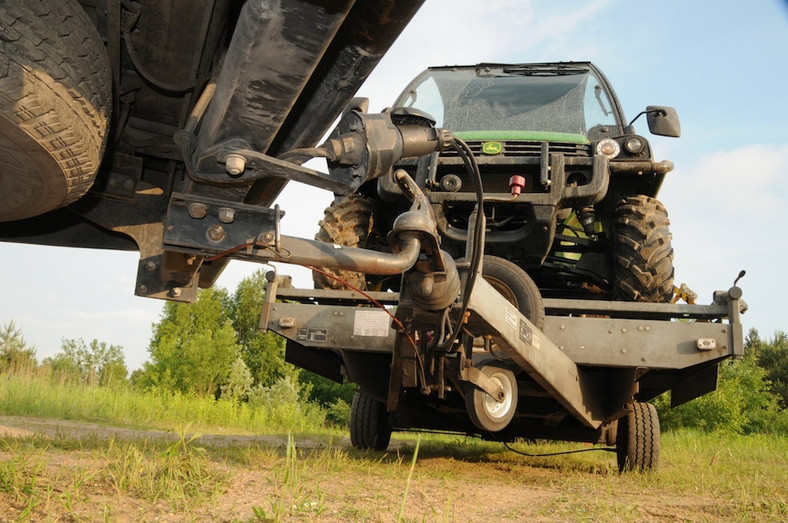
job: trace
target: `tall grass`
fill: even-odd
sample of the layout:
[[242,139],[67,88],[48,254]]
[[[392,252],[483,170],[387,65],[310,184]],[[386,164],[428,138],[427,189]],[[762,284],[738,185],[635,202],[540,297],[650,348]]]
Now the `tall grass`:
[[127,386],[111,387],[98,387],[78,383],[60,382],[54,379],[35,375],[17,375],[5,373],[0,375],[0,413],[7,415],[20,415],[62,419],[96,421],[123,425],[173,430],[189,422],[196,428],[222,428],[262,433],[281,434],[289,431],[297,433],[320,431],[324,424],[325,412],[316,405],[293,402],[272,401],[266,404],[251,406],[247,404],[187,394],[154,390],[140,391]]

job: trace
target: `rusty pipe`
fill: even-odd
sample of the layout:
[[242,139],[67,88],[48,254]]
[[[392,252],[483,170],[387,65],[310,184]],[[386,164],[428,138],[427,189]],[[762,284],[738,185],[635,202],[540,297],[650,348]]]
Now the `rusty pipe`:
[[400,274],[411,268],[418,259],[421,248],[421,240],[415,235],[407,235],[405,232],[402,236],[402,249],[396,253],[386,253],[366,249],[336,245],[314,240],[285,236],[281,236],[281,249],[278,253],[272,249],[270,253],[270,261],[303,265],[313,265],[319,267],[354,271],[377,275],[391,275]]

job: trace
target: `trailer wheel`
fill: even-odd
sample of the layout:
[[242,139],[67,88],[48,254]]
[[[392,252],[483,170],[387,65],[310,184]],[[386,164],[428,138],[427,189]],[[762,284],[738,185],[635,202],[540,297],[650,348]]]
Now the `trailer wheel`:
[[545,310],[538,287],[528,274],[517,265],[505,259],[494,256],[485,255],[483,259],[483,278],[511,303],[532,323],[541,330],[544,326],[545,318]]
[[87,192],[96,177],[106,143],[111,101],[111,74],[107,52],[97,31],[76,0],[50,0],[38,1],[10,0],[3,3],[0,29],[0,222],[18,220],[38,215],[72,203]]
[[643,472],[657,469],[660,455],[660,428],[658,416],[656,409],[653,404],[634,402],[632,412],[618,421],[618,425],[616,445],[618,466],[620,472],[629,471]]
[[665,207],[656,199],[642,195],[628,197],[617,204],[614,215],[613,253],[614,257],[614,294],[617,298],[629,301],[652,302],[668,302],[672,298],[674,269],[668,214]]
[[[373,233],[376,205],[374,201],[362,195],[356,194],[351,194],[337,202],[332,203],[324,212],[324,218],[319,224],[320,228],[314,239],[320,241],[344,246],[366,248]],[[365,273],[332,269],[321,269],[363,290],[367,289]],[[314,288],[321,289],[345,290],[345,286],[336,280],[318,272],[313,272]]]
[[388,447],[392,431],[388,418],[388,413],[384,404],[366,395],[358,390],[354,395],[351,408],[350,425],[350,433],[351,443],[355,448],[365,450],[365,449],[384,450]]
[[506,428],[514,416],[517,407],[518,389],[516,378],[512,371],[496,364],[488,364],[481,367],[480,371],[487,375],[490,379],[500,384],[504,392],[504,397],[502,401],[498,402],[485,392],[471,384],[467,383],[465,396],[466,406],[471,420],[475,426],[484,431],[491,432],[498,432]]

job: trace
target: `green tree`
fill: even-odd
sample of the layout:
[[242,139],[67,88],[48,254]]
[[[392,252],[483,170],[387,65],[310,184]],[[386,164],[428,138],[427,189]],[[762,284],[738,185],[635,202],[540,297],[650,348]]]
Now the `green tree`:
[[5,324],[0,330],[0,372],[18,372],[27,371],[33,369],[38,365],[35,356],[35,348],[28,346],[24,338],[20,329],[16,326],[13,319]]
[[221,398],[239,403],[247,400],[252,389],[254,382],[252,375],[241,356],[238,356],[231,366],[227,382],[221,388]]
[[351,403],[356,389],[356,385],[347,381],[343,383],[339,383],[309,371],[305,371],[301,373],[301,381],[309,385],[309,391],[308,396],[310,400],[315,402],[324,407],[329,407],[334,404],[340,399],[348,404]]
[[780,397],[782,409],[788,407],[788,335],[782,331],[776,331],[774,338],[766,342],[761,342],[755,330],[751,329],[748,340],[754,336],[753,344],[758,343],[757,358],[758,364],[765,370],[767,377],[771,383],[771,391]]
[[285,361],[285,344],[284,339],[272,333],[262,333],[259,328],[260,313],[265,297],[266,274],[260,270],[241,281],[233,296],[230,314],[237,333],[243,359],[253,377],[255,386],[272,387],[284,378],[298,386],[300,382],[306,385],[303,389],[308,399],[328,408],[340,401],[350,404],[356,387],[348,383],[340,384],[313,373],[299,369]]
[[46,362],[52,369],[54,375],[67,378],[78,375],[81,381],[89,385],[98,385],[107,386],[125,382],[128,373],[124,359],[122,346],[109,345],[105,342],[93,339],[88,346],[82,338],[78,339],[63,339],[60,353]]
[[261,333],[259,326],[260,314],[265,297],[265,273],[259,269],[251,276],[242,280],[239,284],[230,302],[229,314],[232,319],[237,335],[242,357],[254,380],[254,384],[269,387],[283,378],[290,378],[294,383],[298,381],[299,369],[285,362],[285,342],[282,338],[272,333]]
[[160,322],[154,325],[154,332],[149,349],[151,361],[146,363],[139,373],[134,374],[134,383],[143,386],[152,386],[204,395],[217,394],[221,385],[225,384],[233,362],[241,352],[231,320],[226,312],[229,308],[229,300],[226,290],[219,288],[202,290],[194,304],[169,302],[165,303]]
[[669,408],[669,394],[664,395],[656,401],[665,428],[692,427],[736,433],[768,432],[773,430],[775,421],[780,417],[778,397],[770,391],[770,383],[765,370],[757,364],[759,351],[754,337],[749,336],[744,358],[739,360],[727,360],[721,363],[717,390],[673,409]]

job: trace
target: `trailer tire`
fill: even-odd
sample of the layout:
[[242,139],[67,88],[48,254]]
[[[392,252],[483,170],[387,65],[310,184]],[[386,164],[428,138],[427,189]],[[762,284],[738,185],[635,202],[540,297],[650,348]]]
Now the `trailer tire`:
[[[377,207],[374,201],[362,195],[356,194],[351,194],[341,200],[333,203],[324,211],[324,219],[319,222],[320,229],[315,236],[315,240],[344,246],[366,248],[374,229],[374,218]],[[322,270],[362,290],[367,290],[365,273],[351,271],[323,268]],[[334,279],[313,270],[313,280],[316,289],[323,289],[342,290],[346,289],[345,285]]]
[[629,197],[619,202],[615,210],[613,223],[614,293],[616,298],[628,301],[651,302],[669,302],[672,296],[674,271],[673,262],[672,236],[669,229],[670,224],[666,208],[656,199],[648,196],[639,195]]
[[487,432],[498,432],[506,428],[513,418],[516,411],[518,398],[518,388],[516,378],[512,371],[498,364],[493,363],[481,366],[480,371],[494,381],[498,382],[504,390],[504,401],[498,402],[485,392],[470,383],[467,384],[465,397],[466,405],[471,420],[476,427]]
[[632,411],[618,421],[616,445],[618,466],[620,472],[629,471],[643,472],[656,470],[658,466],[660,453],[660,427],[658,415],[654,405],[646,403],[634,402]]
[[352,401],[350,421],[350,436],[352,447],[363,450],[371,449],[378,450],[384,450],[388,447],[392,431],[386,406],[381,402],[374,399],[357,390]]
[[544,328],[545,316],[545,309],[538,286],[525,271],[515,264],[505,259],[489,255],[484,255],[482,272],[483,278],[511,303],[535,326],[540,329]]
[[88,191],[96,177],[106,143],[111,103],[111,74],[107,52],[97,31],[76,0],[53,0],[35,1],[9,0],[3,4],[0,22],[0,176],[0,222],[29,218],[72,203]]

